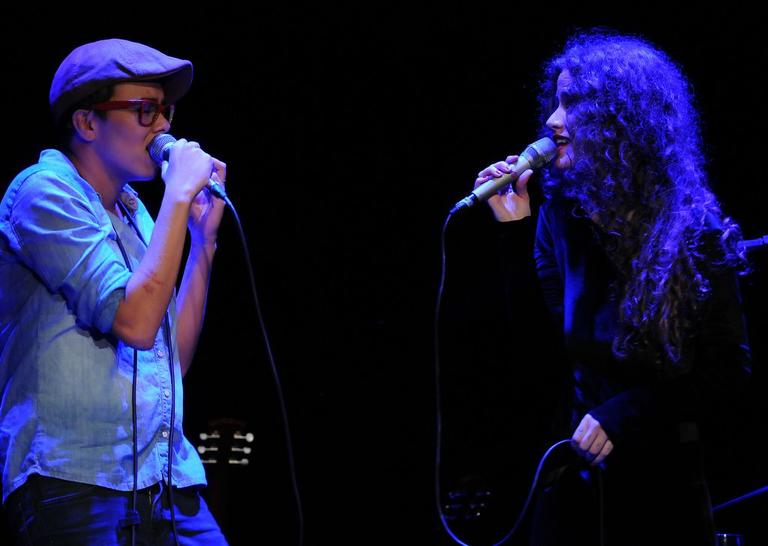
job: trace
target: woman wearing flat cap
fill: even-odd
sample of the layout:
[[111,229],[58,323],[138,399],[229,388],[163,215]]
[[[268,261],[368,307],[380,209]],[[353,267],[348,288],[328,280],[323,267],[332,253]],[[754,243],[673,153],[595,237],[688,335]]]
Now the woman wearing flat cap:
[[[169,131],[176,101],[186,93],[192,81],[192,64],[131,41],[111,39],[81,45],[64,58],[54,77],[49,96],[53,117],[61,136],[59,149],[44,149],[38,162],[22,171],[10,185],[0,205],[0,457],[3,502],[22,544],[121,544],[134,543],[227,544],[198,491],[206,484],[202,462],[182,431],[182,377],[190,366],[202,325],[209,280],[224,203],[203,190],[211,177],[223,185],[227,168],[192,142],[177,140],[161,170],[166,190],[155,222],[128,183],[154,179],[158,166],[147,151],[154,138]],[[174,289],[181,266],[187,229],[191,240],[178,295]]]

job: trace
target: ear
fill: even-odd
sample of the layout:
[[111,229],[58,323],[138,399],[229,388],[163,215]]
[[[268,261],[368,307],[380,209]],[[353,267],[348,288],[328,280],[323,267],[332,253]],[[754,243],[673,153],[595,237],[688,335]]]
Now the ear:
[[71,122],[75,133],[80,139],[89,142],[93,141],[96,137],[96,131],[94,128],[94,114],[93,110],[79,109],[72,114]]

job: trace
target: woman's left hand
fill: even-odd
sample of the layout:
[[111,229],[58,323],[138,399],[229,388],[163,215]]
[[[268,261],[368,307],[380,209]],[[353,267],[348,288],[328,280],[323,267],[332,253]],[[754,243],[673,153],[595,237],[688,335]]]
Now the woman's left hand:
[[593,466],[598,465],[603,462],[613,449],[613,444],[599,422],[589,414],[586,414],[581,421],[572,437],[572,446],[577,453]]

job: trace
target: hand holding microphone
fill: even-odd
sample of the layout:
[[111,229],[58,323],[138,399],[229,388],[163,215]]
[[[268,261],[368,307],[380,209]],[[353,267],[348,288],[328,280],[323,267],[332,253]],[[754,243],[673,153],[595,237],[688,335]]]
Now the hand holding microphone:
[[[531,215],[530,199],[527,189],[528,182],[534,171],[526,168],[515,181],[486,198],[496,220],[500,222],[506,222],[519,220]],[[507,156],[506,161],[501,161],[493,164],[479,172],[475,184],[475,190],[485,183],[492,182],[513,172],[516,163],[520,157],[516,155]]]
[[[500,221],[509,221],[518,220],[530,215],[530,209],[526,186],[528,180],[532,174],[532,170],[543,166],[553,158],[557,149],[555,143],[549,138],[543,138],[529,145],[520,156],[509,156],[505,162],[499,162],[481,171],[475,183],[475,189],[466,197],[457,203],[451,211],[451,215],[462,208],[469,207],[480,201],[488,199],[495,216]],[[499,196],[498,192],[506,186],[511,184],[510,189],[504,196]]]
[[[176,138],[169,134],[164,133],[156,136],[148,147],[149,155],[158,165],[162,165],[163,161],[168,161],[174,145],[178,142]],[[206,186],[210,193],[222,200],[227,201],[227,196],[222,185],[209,177]],[[214,170],[214,159],[207,154],[187,154],[190,155],[190,160],[195,162],[204,161],[209,161],[208,172],[208,178]],[[194,168],[194,165],[188,165],[189,168]],[[202,166],[199,168],[206,168]]]

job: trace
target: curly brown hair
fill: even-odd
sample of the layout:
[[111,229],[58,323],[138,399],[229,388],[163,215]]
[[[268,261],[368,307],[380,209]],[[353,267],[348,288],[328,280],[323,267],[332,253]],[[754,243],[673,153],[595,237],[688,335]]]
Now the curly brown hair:
[[642,38],[592,31],[572,36],[561,53],[546,63],[539,97],[543,122],[556,107],[556,77],[566,69],[574,82],[559,96],[567,110],[567,121],[574,157],[573,167],[562,172],[550,167],[544,170],[544,190],[548,196],[570,199],[608,235],[606,249],[618,271],[621,288],[620,323],[612,351],[619,358],[640,354],[649,355],[663,371],[684,367],[683,348],[693,329],[699,309],[710,293],[709,279],[713,270],[720,267],[747,269],[739,226],[722,214],[718,201],[708,186],[698,118],[688,80],[671,58]]

